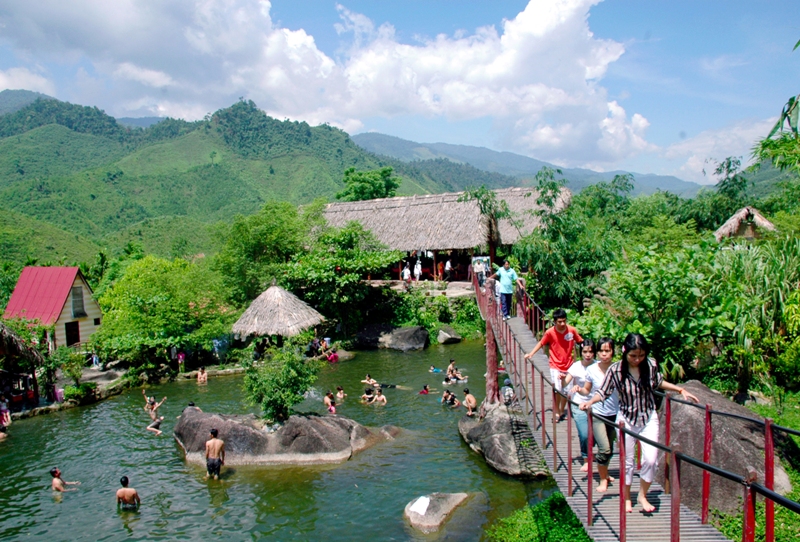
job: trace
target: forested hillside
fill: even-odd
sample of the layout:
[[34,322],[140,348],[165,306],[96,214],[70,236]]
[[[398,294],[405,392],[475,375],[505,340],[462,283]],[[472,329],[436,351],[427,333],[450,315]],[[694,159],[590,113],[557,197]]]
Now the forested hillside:
[[[4,257],[19,263],[29,257],[44,261],[69,262],[103,247],[112,252],[132,241],[142,245],[147,252],[167,256],[182,253],[215,252],[212,231],[217,222],[230,222],[236,214],[252,215],[270,199],[302,204],[320,198],[331,200],[343,187],[343,173],[350,166],[362,171],[391,165],[402,181],[397,194],[404,195],[451,191],[484,184],[491,187],[512,186],[514,178],[478,170],[468,165],[439,160],[411,164],[370,154],[353,143],[347,133],[327,125],[312,127],[305,123],[272,119],[248,100],[239,102],[195,123],[167,118],[144,129],[123,125],[97,108],[70,104],[28,93],[7,95],[0,102],[12,111],[0,117],[0,209],[13,210],[25,226],[10,232],[8,220],[0,233],[7,244],[13,238],[15,247],[4,252]],[[49,229],[51,242],[45,243],[34,232]]]

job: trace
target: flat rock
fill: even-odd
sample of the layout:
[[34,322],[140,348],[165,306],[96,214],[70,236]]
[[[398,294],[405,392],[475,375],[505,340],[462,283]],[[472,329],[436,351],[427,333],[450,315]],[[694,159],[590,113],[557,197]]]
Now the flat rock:
[[451,326],[447,325],[442,325],[438,331],[437,340],[440,344],[453,344],[461,342],[462,338]]
[[413,500],[406,505],[404,512],[404,516],[414,528],[425,533],[431,533],[437,531],[448,520],[451,513],[461,504],[469,498],[469,493],[433,493]]
[[[748,465],[757,471],[757,482],[764,484],[764,446],[763,425],[723,416],[712,416],[712,430],[713,436],[711,464],[736,474],[745,475]],[[671,441],[681,446],[683,453],[701,460],[703,456],[703,439],[705,423],[705,410],[673,402],[672,407]],[[712,474],[710,481],[710,508],[734,514],[741,511],[742,486]],[[700,405],[710,404],[714,411],[730,413],[755,419],[763,419],[755,413],[714,392],[698,381],[690,381],[682,385],[698,398]],[[698,514],[701,510],[702,483],[681,484],[681,501]],[[774,471],[775,491],[784,495],[791,490],[791,482],[777,456]],[[702,470],[686,462],[682,462],[681,478],[688,480],[702,480]],[[665,408],[660,414],[661,442],[664,442],[666,426]],[[659,483],[664,483],[664,463],[662,459],[657,477]],[[793,442],[784,442],[788,447]]]
[[210,429],[215,428],[219,431],[219,438],[225,441],[226,455],[226,464],[234,465],[253,464],[273,465],[286,464],[297,465],[308,464],[337,463],[346,461],[356,453],[386,439],[382,432],[374,433],[365,427],[350,419],[340,416],[292,415],[277,431],[267,432],[262,421],[253,415],[226,415],[202,412],[197,408],[187,407],[181,415],[174,429],[174,437],[184,450],[188,461],[205,464],[205,443],[209,438]]
[[471,449],[483,456],[487,463],[496,470],[512,476],[531,477],[548,476],[549,472],[544,458],[526,422],[520,413],[507,407],[503,403],[489,404],[484,403],[485,417],[481,420],[464,415],[458,424],[459,432]]

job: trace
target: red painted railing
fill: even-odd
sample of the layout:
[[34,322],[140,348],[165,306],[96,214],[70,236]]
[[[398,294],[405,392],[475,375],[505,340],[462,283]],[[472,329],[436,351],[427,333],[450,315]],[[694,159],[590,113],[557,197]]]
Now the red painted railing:
[[[666,454],[668,478],[667,492],[671,494],[671,541],[680,541],[680,499],[681,487],[680,472],[683,461],[703,470],[702,482],[701,521],[707,523],[711,474],[742,484],[744,489],[742,542],[753,542],[755,538],[755,505],[757,494],[765,498],[765,541],[774,542],[774,503],[800,514],[800,504],[774,492],[774,431],[790,435],[800,436],[800,431],[775,425],[771,419],[761,420],[713,410],[710,405],[700,405],[677,398],[665,393],[666,442],[671,443],[672,401],[705,410],[703,461],[682,453],[677,443],[667,446],[626,430],[621,422],[617,431],[633,436],[639,445],[643,442],[657,448]],[[500,304],[489,299],[493,294],[493,281],[487,281],[485,291],[480,290],[474,280],[477,301],[483,316],[492,326],[517,398],[532,431],[541,428],[543,444],[547,447],[547,434],[545,426],[545,381],[550,386],[554,405],[556,392],[552,382],[535,366],[524,361],[524,352],[518,340],[500,313]],[[712,420],[715,415],[735,418],[764,426],[765,468],[764,485],[757,483],[755,470],[750,466],[742,476],[711,465],[713,438]],[[546,330],[547,320],[544,313],[525,290],[518,286],[516,290],[516,314],[525,318],[528,329],[538,338]],[[592,485],[593,481],[593,445],[592,414],[587,410],[589,431],[588,451],[587,519],[590,526],[593,521]],[[626,517],[623,490],[625,483],[625,438],[618,438],[620,463],[620,540],[624,542],[626,537]],[[572,495],[572,434],[571,409],[567,407],[568,439],[567,448],[568,494]],[[556,427],[554,422],[551,440],[553,451],[553,473],[561,468],[558,462]],[[541,403],[538,411],[535,397],[536,373],[538,373]]]

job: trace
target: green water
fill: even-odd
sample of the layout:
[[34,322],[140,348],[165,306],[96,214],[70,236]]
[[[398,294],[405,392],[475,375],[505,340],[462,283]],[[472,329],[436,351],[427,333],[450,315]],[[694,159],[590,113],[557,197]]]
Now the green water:
[[[484,393],[484,351],[480,341],[450,346],[435,346],[419,353],[360,352],[354,360],[328,367],[321,375],[316,389],[323,391],[341,384],[349,395],[337,412],[370,427],[392,424],[405,429],[396,440],[375,447],[338,466],[291,468],[239,467],[224,468],[221,481],[204,482],[204,468],[186,462],[170,434],[177,416],[189,400],[208,412],[239,413],[254,411],[243,402],[240,377],[211,378],[205,387],[188,380],[151,387],[152,394],[169,397],[160,412],[166,417],[161,438],[145,431],[147,417],[138,388],[95,405],[16,422],[10,428],[10,437],[0,444],[0,540],[325,540],[480,540],[484,529],[496,519],[549,494],[553,486],[541,483],[524,483],[493,471],[459,439],[456,423],[464,411],[450,411],[438,405],[438,395],[421,396],[416,393],[426,383],[441,393],[442,379],[427,372],[430,363],[443,368],[446,359],[453,356],[470,379],[469,386],[480,402]],[[412,498],[435,491],[477,493],[477,497],[459,511],[438,535],[418,535],[403,521],[403,509]],[[386,390],[387,406],[361,405],[357,399],[363,391],[360,381],[367,372],[380,381],[412,388]],[[114,498],[120,476],[128,475],[144,503],[139,512],[116,512]],[[83,482],[77,491],[55,497],[50,490],[49,468],[59,466],[65,480]],[[321,402],[309,399],[301,407],[322,412]]]

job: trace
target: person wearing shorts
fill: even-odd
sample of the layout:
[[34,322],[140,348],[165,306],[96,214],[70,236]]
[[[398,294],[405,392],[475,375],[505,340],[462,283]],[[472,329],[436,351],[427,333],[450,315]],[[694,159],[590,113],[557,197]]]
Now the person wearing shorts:
[[[556,391],[562,392],[561,378],[568,372],[574,361],[575,345],[584,341],[575,328],[567,324],[567,315],[565,309],[556,309],[553,314],[554,326],[548,329],[542,338],[529,353],[524,356],[526,360],[531,359],[535,353],[545,345],[549,345],[549,364],[551,380]],[[560,393],[557,393],[554,408],[554,417],[558,422],[562,419],[567,401],[566,397]]]
[[205,446],[207,465],[207,474],[205,478],[213,477],[215,480],[219,480],[220,470],[224,463],[225,454],[224,441],[218,438],[218,430],[213,428],[210,431],[211,438],[207,441]]

